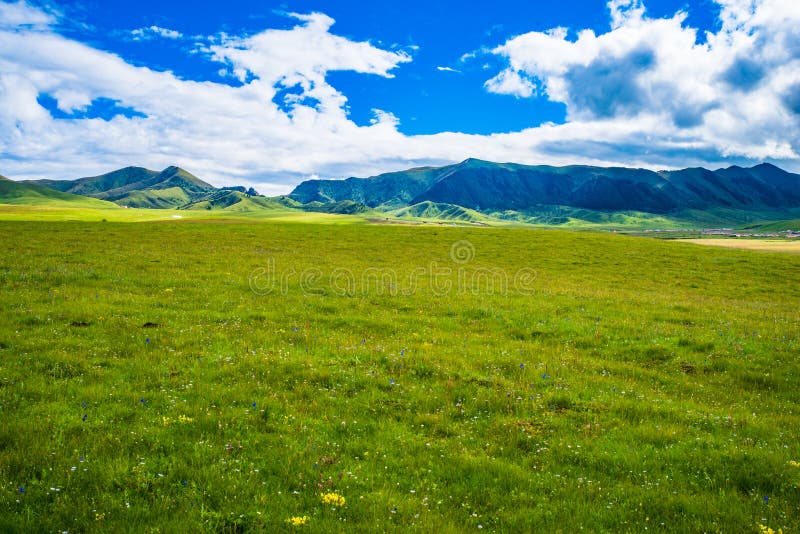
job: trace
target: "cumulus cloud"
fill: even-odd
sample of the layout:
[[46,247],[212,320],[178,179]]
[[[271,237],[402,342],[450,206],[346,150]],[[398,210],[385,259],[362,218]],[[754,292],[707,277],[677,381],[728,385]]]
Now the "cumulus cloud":
[[55,23],[57,19],[51,14],[27,5],[23,0],[19,0],[16,2],[0,2],[0,28],[5,29],[11,29],[20,27],[35,28],[45,28]]
[[490,92],[501,94],[506,94],[524,98],[532,96],[535,92],[536,86],[531,80],[524,77],[519,71],[508,69],[501,72],[494,77],[486,81],[484,85]]
[[507,61],[507,68],[485,83],[491,92],[530,96],[535,94],[524,86],[500,84],[498,80],[533,79],[551,101],[566,103],[569,121],[618,120],[622,118],[657,116],[672,123],[674,136],[688,135],[728,156],[798,158],[798,125],[796,119],[787,117],[786,109],[791,110],[791,85],[800,81],[800,4],[793,0],[720,0],[722,28],[716,33],[708,33],[702,45],[695,29],[686,25],[686,13],[680,12],[667,19],[648,18],[641,0],[610,0],[611,31],[598,35],[590,29],[578,32],[577,39],[569,40],[565,29],[557,28],[544,32],[531,32],[511,39],[492,51]]
[[171,39],[175,40],[183,38],[183,34],[178,31],[153,25],[151,26],[132,30],[131,34],[134,40],[147,40],[157,38]]
[[[19,178],[75,178],[134,164],[159,169],[175,163],[218,185],[244,184],[272,194],[285,192],[307,176],[339,177],[360,176],[426,164],[442,164],[470,157],[524,163],[626,165],[656,168],[722,164],[768,158],[798,165],[800,111],[800,11],[788,0],[723,0],[722,29],[699,45],[695,29],[687,28],[682,12],[669,19],[649,19],[640,1],[616,0],[609,3],[611,30],[599,36],[586,29],[570,40],[563,28],[520,35],[492,51],[508,63],[484,85],[488,91],[524,98],[546,98],[567,104],[568,121],[488,136],[446,132],[433,135],[406,136],[398,130],[399,119],[388,110],[375,110],[371,124],[359,127],[347,114],[347,97],[327,82],[328,72],[347,71],[388,78],[414,58],[408,53],[336,36],[333,19],[321,13],[294,14],[295,27],[243,36],[219,35],[202,46],[202,56],[236,79],[235,83],[184,80],[172,73],[134,65],[121,57],[58,34],[54,16],[22,2],[0,4],[0,169],[4,175]],[[100,102],[113,103],[114,116],[91,114]]]
[[[340,69],[391,77],[391,70],[410,59],[406,53],[381,50],[368,43],[351,41],[328,32],[334,21],[322,14],[298,15],[299,24],[291,30],[270,30],[245,38],[225,38],[207,49],[213,60],[221,62],[247,82],[238,87],[219,83],[186,81],[172,74],[132,65],[119,56],[93,48],[50,31],[30,31],[20,27],[0,32],[0,154],[4,172],[13,176],[77,176],[135,163],[158,168],[174,163],[183,165],[217,183],[247,182],[257,184],[277,180],[290,183],[298,177],[348,161],[356,168],[386,153],[397,138],[396,119],[388,112],[376,112],[372,126],[359,127],[345,116],[346,98],[325,81],[326,72]],[[134,111],[136,116],[117,115],[112,118],[55,119],[40,101],[43,95],[55,99],[58,109],[67,113],[83,110],[99,99],[110,99]],[[273,101],[280,87],[298,87],[302,96],[282,110]]]

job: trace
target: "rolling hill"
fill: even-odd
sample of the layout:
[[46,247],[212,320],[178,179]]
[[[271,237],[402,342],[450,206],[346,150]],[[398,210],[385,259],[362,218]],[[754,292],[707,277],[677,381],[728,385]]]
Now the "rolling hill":
[[488,218],[480,213],[457,205],[436,203],[429,201],[424,201],[417,204],[391,211],[390,214],[398,218],[410,218],[436,220],[442,220],[464,222],[482,222]]
[[191,210],[222,210],[230,212],[246,212],[257,211],[266,209],[271,210],[277,209],[284,210],[288,208],[275,199],[269,199],[265,197],[249,195],[238,190],[226,189],[220,189],[206,195],[181,207],[180,209]]
[[584,166],[552,167],[489,162],[475,159],[468,159],[458,164],[435,168],[429,167],[384,174],[369,178],[351,178],[344,180],[309,180],[298,185],[289,197],[301,203],[355,201],[376,208],[398,208],[412,206],[426,202],[454,205],[481,212],[534,210],[542,206],[562,206],[606,212],[632,211],[656,214],[676,213],[682,210],[708,210],[718,208],[753,211],[765,209],[800,208],[800,176],[782,170],[770,164],[763,164],[750,168],[732,167],[715,171],[704,169],[686,169],[678,171],[655,171],[617,167],[607,168]]
[[205,182],[188,172],[178,167],[172,166],[158,172],[139,167],[128,167],[102,175],[69,181],[40,180],[27,183],[48,187],[61,191],[111,201],[122,206],[140,208],[177,208],[199,200],[205,196],[216,191],[215,187]]
[[0,204],[21,205],[34,205],[43,206],[106,209],[111,208],[119,208],[116,204],[96,199],[64,192],[38,185],[13,181],[0,175]]

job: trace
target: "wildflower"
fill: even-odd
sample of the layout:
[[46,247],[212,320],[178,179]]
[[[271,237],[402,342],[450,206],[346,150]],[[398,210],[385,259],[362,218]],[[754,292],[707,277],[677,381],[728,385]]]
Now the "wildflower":
[[102,521],[105,517],[105,513],[95,513],[95,521]]
[[307,525],[309,518],[308,516],[295,516],[287,519],[286,521],[289,525],[297,527],[299,526],[303,526]]
[[257,405],[258,404],[254,401],[252,404],[252,406],[254,409]]
[[322,501],[324,504],[328,504],[341,507],[345,505],[345,499],[343,496],[336,493],[327,493],[321,495]]
[[394,386],[395,384],[394,380],[390,378],[389,382],[391,386]]
[[777,532],[771,528],[762,524],[759,525],[759,530],[760,534],[783,534],[783,530],[779,528]]
[[21,493],[25,493],[25,488],[22,486],[21,485],[18,489],[18,492]]
[[87,405],[85,401],[81,403],[81,406],[84,408],[86,408]]
[[150,343],[150,338],[148,338],[150,337],[146,338],[145,343],[148,344]]
[[519,366],[520,370],[524,370],[525,366],[525,364],[524,363],[520,363]]
[[542,379],[545,380],[549,379],[550,377],[551,376],[546,373],[545,372],[542,376]]
[[404,356],[405,352],[406,349],[404,347],[400,352],[400,356]]
[[170,418],[166,416],[162,416],[162,422],[164,426],[168,426],[173,423],[173,420]]
[[193,418],[187,416],[182,414],[178,418],[179,422],[184,423],[189,423],[193,422]]
[[88,416],[88,414],[84,414],[81,420],[84,422],[87,420]]
[[792,460],[788,462],[788,466],[789,465],[793,467],[800,468],[800,462]]

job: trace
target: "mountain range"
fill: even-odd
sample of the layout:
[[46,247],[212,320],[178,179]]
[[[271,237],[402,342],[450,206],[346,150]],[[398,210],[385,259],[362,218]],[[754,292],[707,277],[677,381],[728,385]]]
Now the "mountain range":
[[766,163],[747,168],[735,166],[711,171],[703,168],[663,171],[617,167],[565,166],[535,166],[468,159],[460,163],[439,167],[423,167],[369,177],[338,180],[308,180],[298,185],[288,196],[265,198],[251,188],[237,187],[217,188],[179,167],[169,167],[160,172],[138,167],[128,167],[98,176],[69,180],[0,181],[0,204],[70,205],[76,207],[119,207],[218,211],[246,213],[268,210],[290,210],[357,215],[374,218],[440,220],[474,223],[497,221],[557,225],[572,223],[663,226],[692,224],[713,226],[799,218],[800,214],[800,176]]
[[529,211],[545,206],[562,206],[607,212],[632,211],[656,214],[667,214],[685,210],[706,210],[718,208],[748,210],[791,208],[800,208],[800,176],[766,163],[749,168],[735,166],[714,171],[701,168],[657,172],[643,169],[572,166],[563,167],[531,166],[509,163],[500,164],[474,159],[469,159],[457,164],[440,167],[426,167],[383,174],[368,178],[351,178],[344,180],[310,180],[299,184],[288,197],[302,204],[353,201],[375,209],[395,209],[429,203],[452,205],[485,213],[504,211]]

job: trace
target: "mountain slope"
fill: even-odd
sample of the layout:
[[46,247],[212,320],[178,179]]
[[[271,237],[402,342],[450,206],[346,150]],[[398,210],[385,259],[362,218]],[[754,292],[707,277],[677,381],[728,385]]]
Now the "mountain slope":
[[376,207],[382,204],[399,207],[408,205],[412,199],[428,190],[439,177],[441,168],[429,167],[423,167],[400,172],[382,174],[368,179],[350,178],[343,180],[314,180],[306,181],[297,186],[289,197],[303,204],[314,202],[328,203],[348,200],[365,204],[370,207]]
[[285,211],[287,207],[278,201],[260,196],[252,196],[237,190],[225,189],[221,189],[206,195],[181,207],[181,209],[192,210],[222,210],[230,212],[254,212],[262,210],[280,210]]
[[175,208],[183,206],[216,191],[216,188],[181,168],[172,166],[158,172],[139,167],[128,167],[97,176],[68,181],[56,180],[41,180],[28,183],[49,187],[66,192],[111,201],[123,206],[139,208]]
[[437,168],[429,167],[379,175],[371,178],[350,178],[346,180],[311,180],[302,183],[288,196],[299,203],[355,201],[369,206],[396,209],[426,202],[455,205],[482,212],[511,210],[524,211],[547,205],[564,206],[600,211],[633,211],[657,214],[665,214],[687,209],[704,210],[719,208],[750,210],[800,207],[800,177],[768,164],[759,165],[749,169],[734,167],[712,171],[705,169],[654,172],[649,170],[615,167],[570,166],[566,167],[532,166],[509,163],[501,164],[472,159],[457,164]]
[[94,208],[98,209],[119,208],[115,204],[92,198],[66,193],[43,186],[13,181],[0,175],[0,204],[25,205],[56,206],[83,208]]
[[389,212],[393,216],[399,218],[416,218],[434,220],[446,220],[464,222],[478,222],[486,220],[486,216],[478,212],[457,205],[436,203],[429,201],[423,201],[423,202]]
[[98,176],[82,178],[75,180],[39,180],[23,182],[49,187],[64,192],[80,195],[97,197],[102,196],[109,191],[127,187],[135,184],[139,184],[151,179],[160,173],[139,167],[127,167]]

